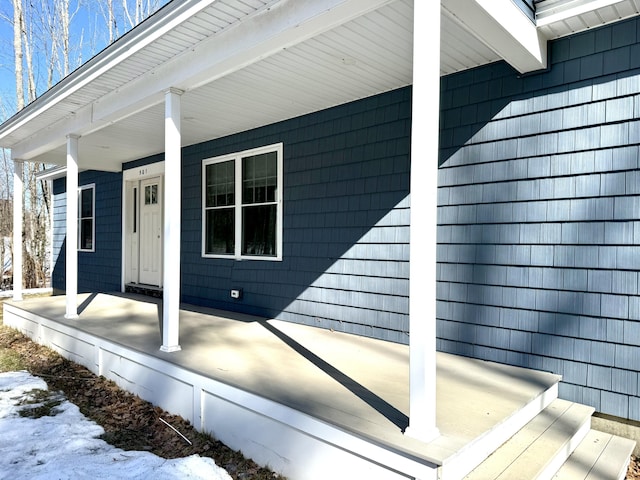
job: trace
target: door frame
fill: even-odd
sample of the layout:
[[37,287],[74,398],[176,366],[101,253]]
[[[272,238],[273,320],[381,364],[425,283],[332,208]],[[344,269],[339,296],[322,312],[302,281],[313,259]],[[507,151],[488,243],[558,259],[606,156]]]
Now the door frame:
[[[141,195],[140,184],[142,180],[160,176],[160,190],[163,191],[165,167],[166,162],[162,161],[138,167],[123,170],[122,193],[122,262],[121,291],[124,292],[127,283],[139,283],[139,247],[140,203]],[[137,214],[136,224],[134,233],[133,216],[133,189],[135,185],[138,189],[137,200],[138,204],[136,208]],[[162,215],[162,222],[164,225],[164,195],[162,195],[161,209]],[[135,242],[134,252],[130,252],[128,248],[131,242]],[[163,275],[161,271],[159,288],[162,288]],[[162,271],[163,252],[161,252],[161,269]]]

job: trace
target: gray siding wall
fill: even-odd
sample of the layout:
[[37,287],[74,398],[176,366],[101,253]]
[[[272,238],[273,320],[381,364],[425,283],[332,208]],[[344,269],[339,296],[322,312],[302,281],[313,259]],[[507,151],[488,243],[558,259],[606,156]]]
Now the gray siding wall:
[[438,349],[450,352],[563,374],[560,396],[591,405],[605,413],[640,421],[640,309],[638,272],[640,265],[640,172],[638,162],[640,136],[640,24],[636,18],[552,42],[549,71],[520,77],[502,62],[442,79],[441,152],[439,176],[438,281]]

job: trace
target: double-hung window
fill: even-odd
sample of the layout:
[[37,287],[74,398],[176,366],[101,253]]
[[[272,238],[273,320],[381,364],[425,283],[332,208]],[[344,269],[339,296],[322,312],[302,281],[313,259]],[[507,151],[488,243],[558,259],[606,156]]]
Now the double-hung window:
[[216,257],[244,259],[282,260],[282,143],[204,160],[202,174],[203,181],[202,204],[202,256],[207,257]]
[[78,251],[95,251],[95,185],[81,186],[78,190]]

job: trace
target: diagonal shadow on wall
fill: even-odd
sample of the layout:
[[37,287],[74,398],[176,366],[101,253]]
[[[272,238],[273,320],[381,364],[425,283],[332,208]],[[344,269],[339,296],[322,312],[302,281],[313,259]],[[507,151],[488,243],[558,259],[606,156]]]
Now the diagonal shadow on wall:
[[[637,320],[631,306],[638,283],[632,251],[637,240],[627,227],[634,222],[632,195],[639,193],[628,183],[639,167],[637,124],[632,100],[640,73],[640,64],[630,65],[630,51],[637,43],[613,50],[601,43],[611,26],[551,43],[552,63],[548,71],[520,77],[506,64],[493,64],[442,79],[441,143],[439,181],[439,348],[450,352],[550,371],[564,375],[561,394],[619,416],[628,416],[628,409],[600,404],[600,392],[612,390],[611,370],[616,343],[629,341],[617,333],[619,324]],[[627,368],[626,356],[615,357],[618,367]],[[616,27],[636,29],[636,19]]]

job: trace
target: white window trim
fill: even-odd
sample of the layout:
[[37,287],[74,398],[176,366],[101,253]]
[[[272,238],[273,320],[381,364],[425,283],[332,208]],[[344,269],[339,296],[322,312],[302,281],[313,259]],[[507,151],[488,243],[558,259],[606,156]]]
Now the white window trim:
[[[282,261],[283,205],[283,142],[206,159],[202,160],[201,181],[202,185],[201,212],[202,217],[201,228],[201,257],[206,258],[218,258],[244,260]],[[242,218],[242,202],[241,195],[242,189],[241,158],[246,156],[257,155],[275,151],[277,154],[277,172],[276,203],[276,256],[241,255]],[[211,164],[223,162],[234,160],[236,169],[235,182],[236,199],[235,206],[235,254],[224,255],[218,254],[209,254],[205,251],[206,243],[206,167]]]
[[[95,183],[79,186],[77,199],[78,203],[78,236],[77,243],[79,252],[95,252],[96,238],[95,232],[96,228],[95,205]],[[92,223],[92,249],[85,249],[81,248],[81,219],[82,221],[81,212],[81,192],[88,189],[92,189],[92,217],[91,215]]]

